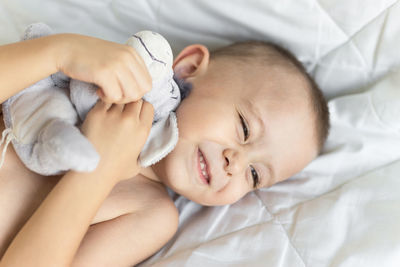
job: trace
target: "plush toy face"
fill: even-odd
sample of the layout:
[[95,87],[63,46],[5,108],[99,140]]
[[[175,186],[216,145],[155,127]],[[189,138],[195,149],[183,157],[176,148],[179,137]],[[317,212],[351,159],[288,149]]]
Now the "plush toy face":
[[149,31],[142,31],[135,34],[129,38],[126,44],[132,46],[138,53],[143,59],[148,69],[153,81],[156,81],[163,78],[172,67],[173,57],[171,48],[169,44],[164,37],[157,33]]

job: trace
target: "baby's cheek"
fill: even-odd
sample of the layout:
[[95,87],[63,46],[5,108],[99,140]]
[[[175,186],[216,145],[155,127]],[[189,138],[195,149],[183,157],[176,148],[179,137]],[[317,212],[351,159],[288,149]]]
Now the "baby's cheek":
[[194,135],[204,127],[204,121],[203,119],[205,115],[200,109],[192,106],[186,105],[183,102],[181,106],[180,106],[176,112],[179,132],[179,136],[185,137],[184,136],[188,137],[192,135]]
[[246,195],[248,191],[247,189],[240,186],[234,185],[230,186],[229,186],[224,190],[220,192],[215,192],[213,196],[209,198],[209,202],[213,204],[210,205],[227,205],[235,203],[241,199]]
[[161,161],[162,167],[164,171],[164,175],[170,184],[170,186],[174,188],[177,187],[179,188],[187,183],[187,176],[191,174],[191,168],[190,170],[191,163],[190,159],[191,159],[194,149],[192,145],[186,140],[180,137],[179,136],[178,142],[174,149]]
[[236,127],[237,123],[235,115],[231,114],[228,107],[224,107],[213,102],[207,102],[202,106],[198,103],[189,107],[183,106],[177,111],[178,127],[180,136],[184,136],[189,139],[197,139],[208,140],[218,142],[222,142],[237,135]]

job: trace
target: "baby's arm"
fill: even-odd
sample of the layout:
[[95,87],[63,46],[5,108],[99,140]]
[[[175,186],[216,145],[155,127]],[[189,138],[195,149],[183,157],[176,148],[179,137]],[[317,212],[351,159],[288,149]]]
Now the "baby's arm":
[[18,234],[9,247],[2,259],[0,266],[69,266],[96,212],[103,201],[117,182],[135,175],[140,171],[137,162],[131,159],[137,159],[149,132],[153,118],[153,110],[151,105],[140,100],[126,105],[113,105],[109,108],[105,103],[99,102],[90,112],[82,127],[83,132],[95,146],[101,157],[99,165],[95,171],[90,173],[84,173],[68,172],[54,188]]
[[137,100],[151,89],[151,78],[142,60],[133,48],[127,46],[91,37],[75,34],[58,34],[1,46],[0,47],[0,99],[1,103],[24,88],[56,72],[61,71],[72,78],[96,84],[103,90],[99,94],[103,101],[110,103],[126,103]]
[[1,77],[0,82],[0,93],[1,91],[0,102],[2,103],[7,99],[29,85],[48,76],[53,73],[57,72],[57,68],[55,62],[55,46],[52,38],[40,38],[40,39],[21,42],[0,46],[0,73]]

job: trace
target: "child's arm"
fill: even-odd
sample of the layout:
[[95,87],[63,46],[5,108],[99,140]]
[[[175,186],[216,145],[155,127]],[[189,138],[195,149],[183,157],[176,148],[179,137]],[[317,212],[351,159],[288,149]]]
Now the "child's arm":
[[103,101],[110,103],[127,103],[138,99],[151,89],[151,78],[143,62],[134,49],[128,46],[115,43],[91,37],[75,34],[57,34],[36,39],[0,46],[0,99],[1,103],[24,88],[58,71],[62,71],[70,77],[99,85],[102,90],[99,94]]
[[69,266],[98,208],[116,183],[121,180],[134,176],[138,173],[139,167],[134,159],[137,159],[149,132],[153,118],[153,110],[151,104],[140,101],[124,105],[114,105],[109,108],[106,104],[99,102],[89,113],[81,129],[100,153],[101,159],[98,167],[94,172],[84,173],[68,172],[53,189],[15,238],[9,247],[0,263],[0,266]]

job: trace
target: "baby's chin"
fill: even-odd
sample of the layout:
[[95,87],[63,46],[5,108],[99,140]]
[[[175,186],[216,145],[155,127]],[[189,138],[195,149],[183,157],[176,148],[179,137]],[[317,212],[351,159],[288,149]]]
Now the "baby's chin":
[[171,188],[171,190],[180,195],[197,204],[204,206],[211,206],[209,207],[217,206],[221,206],[233,204],[237,202],[240,198],[239,199],[235,199],[231,198],[230,199],[226,199],[215,197],[214,199],[213,194],[207,196],[207,192],[190,192],[184,191],[186,192],[178,192],[181,190],[177,189],[175,192],[175,190]]

